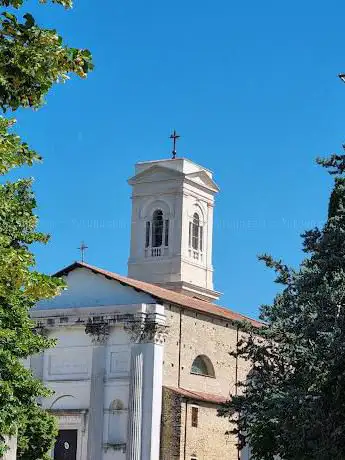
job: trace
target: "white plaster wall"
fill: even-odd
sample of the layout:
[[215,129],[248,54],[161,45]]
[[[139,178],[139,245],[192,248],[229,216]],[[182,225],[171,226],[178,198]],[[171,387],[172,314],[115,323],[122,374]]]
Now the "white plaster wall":
[[49,330],[49,337],[56,339],[55,349],[61,348],[78,347],[82,346],[85,347],[89,347],[92,345],[90,336],[85,333],[85,327],[77,326],[73,326],[67,325],[64,327],[59,327]]
[[47,381],[54,380],[58,381],[65,380],[86,380],[90,378],[91,370],[91,347],[79,346],[72,347],[61,347],[50,350],[44,355],[44,379]]
[[44,383],[54,391],[54,395],[44,400],[45,407],[56,409],[87,409],[89,405],[92,345],[90,338],[85,332],[85,326],[73,327],[68,326],[50,330],[49,337],[56,339],[56,346],[45,351],[43,357],[43,375]]
[[[43,401],[43,406],[56,412],[64,414],[70,411],[78,413],[86,412],[86,425],[79,421],[78,416],[59,415],[60,428],[78,429],[78,460],[86,459],[87,439],[87,415],[90,405],[91,373],[93,344],[90,338],[85,332],[85,325],[79,326],[66,326],[50,330],[49,336],[57,339],[56,347],[45,352],[43,358],[43,367],[44,383],[54,391],[53,395]],[[103,405],[104,412],[103,421],[103,456],[101,460],[126,460],[120,444],[127,442],[128,405],[130,369],[129,369],[131,345],[129,337],[121,325],[116,325],[111,328],[105,347],[105,356],[104,401],[99,403]],[[122,400],[124,410],[118,411],[110,410],[113,400]]]
[[117,325],[119,326],[114,326],[110,335],[107,340],[108,346],[117,345],[127,345],[130,341],[128,334],[124,329],[122,325]]
[[63,291],[60,295],[50,300],[45,300],[40,302],[32,310],[43,310],[61,308],[90,307],[97,307],[109,305],[123,305],[145,303],[150,303],[155,302],[150,295],[136,291],[136,290],[123,285],[113,280],[108,279],[102,275],[95,274],[88,269],[78,268],[69,273],[65,279],[68,285],[68,290]]
[[90,402],[90,382],[88,381],[84,382],[70,381],[59,382],[45,381],[46,386],[53,390],[54,395],[44,400],[44,407],[48,409],[61,410],[85,410],[89,408]]
[[[98,316],[114,321],[116,315],[143,313],[158,315],[157,319],[164,319],[164,307],[156,304],[150,296],[138,293],[131,288],[120,285],[115,281],[109,281],[84,269],[77,269],[66,278],[70,289],[57,300],[44,309],[42,305],[31,313],[35,319],[43,322],[49,337],[56,339],[56,346],[31,359],[31,366],[38,372],[40,368],[44,383],[55,393],[42,401],[43,407],[53,410],[58,417],[60,429],[78,429],[77,460],[85,460],[89,446],[88,433],[91,414],[90,405],[92,400],[91,396],[95,383],[95,375],[104,369],[104,393],[100,401],[96,400],[103,412],[103,427],[102,432],[103,438],[102,457],[96,460],[125,460],[124,443],[128,442],[127,436],[130,372],[130,359],[133,343],[121,322],[111,325],[104,347],[104,361],[97,361],[96,369],[91,369],[95,364],[95,352],[104,345],[92,341],[90,335],[85,333],[85,325],[89,317]],[[145,372],[153,375],[153,361],[148,361]],[[121,401],[121,409],[114,409],[113,401]],[[95,301],[95,306],[84,305]],[[137,301],[143,299],[148,299],[147,303]],[[136,302],[125,304],[126,300]],[[106,305],[101,309],[103,301]],[[161,392],[160,384],[159,396]]]
[[183,275],[183,280],[188,283],[195,284],[193,285],[204,287],[211,290],[213,289],[213,267],[205,267],[200,264],[195,263],[188,260],[189,259],[183,258],[181,265],[181,271]]

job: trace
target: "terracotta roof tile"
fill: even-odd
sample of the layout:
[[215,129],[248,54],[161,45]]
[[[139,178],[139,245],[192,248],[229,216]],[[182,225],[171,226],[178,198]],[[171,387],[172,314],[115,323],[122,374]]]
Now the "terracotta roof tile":
[[145,282],[126,277],[88,264],[84,262],[76,262],[58,272],[53,276],[61,276],[66,275],[70,272],[78,268],[85,268],[90,270],[97,274],[99,274],[131,287],[135,289],[149,294],[156,298],[168,303],[176,304],[183,307],[203,313],[232,321],[247,321],[257,327],[262,327],[264,323],[235,312],[228,309],[203,300],[196,299],[186,295]]
[[217,404],[222,404],[224,403],[229,399],[225,397],[220,395],[219,395],[188,390],[183,388],[179,388],[166,386],[163,388],[166,388],[181,396],[191,400],[209,402]]

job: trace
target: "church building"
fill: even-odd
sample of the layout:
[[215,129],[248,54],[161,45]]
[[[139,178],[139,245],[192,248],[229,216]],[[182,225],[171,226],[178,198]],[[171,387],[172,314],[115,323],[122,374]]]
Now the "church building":
[[213,285],[212,237],[215,196],[219,190],[211,171],[189,160],[175,157],[171,159],[136,163],[134,176],[128,180],[132,188],[131,235],[127,277],[81,262],[76,262],[55,274],[65,280],[68,287],[59,297],[38,303],[32,311],[32,317],[41,333],[57,339],[56,347],[32,357],[29,364],[34,374],[54,391],[54,395],[40,403],[58,417],[60,432],[51,458],[57,460],[249,460],[248,452],[238,453],[235,436],[225,434],[229,427],[229,421],[217,416],[217,407],[237,391],[236,382],[244,379],[248,371],[247,364],[231,357],[241,333],[238,321],[247,320],[259,327],[260,323],[213,303],[221,296]]

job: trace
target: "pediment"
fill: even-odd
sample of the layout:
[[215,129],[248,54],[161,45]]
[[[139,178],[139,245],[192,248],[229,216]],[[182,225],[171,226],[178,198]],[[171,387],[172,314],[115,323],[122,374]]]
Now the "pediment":
[[131,185],[135,185],[141,183],[148,183],[164,181],[175,179],[186,179],[190,181],[216,193],[219,191],[219,187],[217,185],[210,177],[206,172],[202,170],[195,172],[187,174],[171,169],[163,166],[155,165],[143,171],[129,179],[128,182]]
[[214,193],[219,192],[219,188],[218,186],[210,177],[206,172],[201,170],[196,172],[192,173],[186,175],[186,179],[188,179],[195,183],[213,191]]
[[108,279],[104,276],[100,274],[95,274],[90,269],[82,268],[76,268],[67,273],[64,277],[67,287],[60,295],[48,300],[42,300],[32,309],[33,311],[44,310],[93,307],[97,308],[106,306],[138,304],[143,303],[153,303],[153,297],[144,292],[140,292],[113,279]]
[[164,181],[173,179],[182,178],[186,175],[180,172],[173,169],[162,166],[155,165],[143,171],[129,179],[128,182],[131,186],[139,183]]

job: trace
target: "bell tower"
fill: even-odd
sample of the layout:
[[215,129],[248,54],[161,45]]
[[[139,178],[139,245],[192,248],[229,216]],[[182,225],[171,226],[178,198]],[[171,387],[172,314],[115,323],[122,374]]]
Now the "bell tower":
[[214,197],[219,190],[209,170],[185,158],[176,158],[175,142],[173,159],[142,162],[135,164],[135,175],[128,181],[132,188],[132,213],[130,255],[128,263],[128,277],[144,281],[194,297],[208,301],[215,301],[221,294],[213,290],[212,241]]

